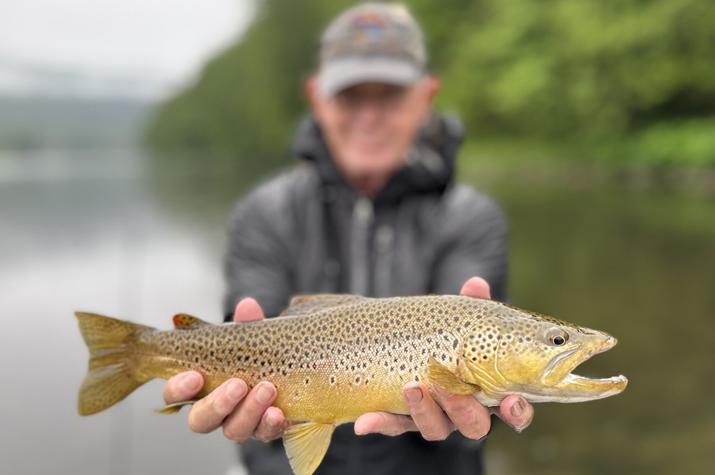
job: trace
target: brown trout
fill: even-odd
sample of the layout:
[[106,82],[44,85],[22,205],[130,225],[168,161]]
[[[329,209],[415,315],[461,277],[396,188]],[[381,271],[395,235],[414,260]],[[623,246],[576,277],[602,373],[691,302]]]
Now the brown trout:
[[[607,334],[489,300],[460,296],[397,297],[380,299],[346,295],[296,296],[280,317],[250,323],[213,325],[183,313],[174,317],[175,330],[167,331],[88,313],[77,312],[81,332],[90,351],[89,370],[79,393],[79,413],[86,416],[110,407],[152,378],[167,378],[192,368],[206,377],[200,396],[206,395],[229,377],[243,378],[250,387],[266,379],[279,389],[274,405],[282,409],[287,419],[295,423],[284,433],[284,445],[293,470],[298,475],[312,474],[323,458],[335,427],[374,410],[408,415],[401,388],[409,381],[419,381],[455,394],[470,394],[487,406],[497,405],[507,394],[519,394],[531,402],[578,402],[608,397],[624,391],[628,380],[622,376],[594,380],[571,372],[589,357],[614,347],[617,339]],[[167,406],[162,412],[177,412],[182,404]]]

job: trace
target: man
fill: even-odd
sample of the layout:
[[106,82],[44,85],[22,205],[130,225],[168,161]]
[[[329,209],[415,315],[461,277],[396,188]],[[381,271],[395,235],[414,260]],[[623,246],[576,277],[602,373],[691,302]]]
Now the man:
[[[346,11],[331,23],[322,38],[320,72],[307,81],[306,89],[313,115],[300,126],[294,145],[295,154],[303,159],[301,165],[259,186],[239,203],[232,220],[227,265],[228,293],[226,301],[227,320],[246,321],[280,313],[292,294],[304,293],[351,293],[374,296],[457,293],[485,297],[503,298],[506,278],[506,228],[500,209],[489,199],[466,186],[452,184],[454,161],[462,133],[458,121],[432,114],[432,101],[440,84],[425,72],[426,55],[420,29],[403,6],[369,3]],[[405,387],[404,396],[412,416],[377,413],[362,415],[354,425],[340,425],[317,473],[435,473],[472,474],[481,472],[480,441],[490,430],[490,412],[470,396],[452,396],[413,382]],[[242,453],[250,473],[289,474],[290,470],[280,442],[266,443],[279,438],[287,424],[280,409],[269,406],[276,396],[276,387],[265,381],[249,389],[242,380],[231,379],[192,407],[188,424],[195,432],[209,432],[221,426],[227,438],[244,443]],[[167,402],[192,399],[203,383],[199,373],[187,372],[170,379],[164,390]],[[504,421],[521,431],[530,422],[534,410],[524,399],[511,395],[496,412]]]

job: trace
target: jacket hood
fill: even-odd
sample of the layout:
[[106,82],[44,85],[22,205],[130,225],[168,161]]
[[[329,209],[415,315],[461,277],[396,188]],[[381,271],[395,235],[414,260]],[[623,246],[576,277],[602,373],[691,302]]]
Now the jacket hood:
[[[433,114],[428,122],[422,129],[405,165],[394,174],[380,193],[375,198],[375,202],[396,201],[409,194],[442,193],[454,178],[456,157],[464,135],[464,130],[458,118],[450,115]],[[310,116],[302,120],[294,139],[292,149],[294,155],[308,162],[314,163],[324,185],[334,187],[350,187],[337,168],[331,156],[321,130],[314,118]]]

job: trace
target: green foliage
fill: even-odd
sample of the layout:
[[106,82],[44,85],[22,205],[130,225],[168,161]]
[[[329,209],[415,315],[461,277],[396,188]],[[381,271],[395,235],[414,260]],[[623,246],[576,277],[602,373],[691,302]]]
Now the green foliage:
[[261,3],[254,23],[240,41],[219,55],[207,65],[197,83],[165,104],[159,111],[147,132],[148,142],[159,149],[176,149],[208,152],[213,156],[237,155],[246,160],[260,159],[274,161],[284,155],[293,126],[304,106],[301,81],[315,67],[319,33],[327,17],[340,8],[339,2],[297,2],[289,0],[266,0]]
[[[706,118],[715,112],[715,6],[708,0],[413,0],[408,3],[426,31],[432,66],[444,79],[439,106],[460,112],[473,136],[592,143],[602,141],[626,146],[609,155],[627,160],[633,156],[665,163],[715,163],[713,144],[715,122]],[[331,17],[354,2],[321,0],[308,2],[285,0],[263,0],[254,23],[240,41],[209,63],[196,84],[164,105],[147,131],[148,142],[160,149],[179,148],[250,158],[258,156],[270,161],[284,156],[296,120],[305,109],[300,83],[315,66],[320,33]]]
[[683,114],[715,111],[715,13],[712,2],[700,0],[640,0],[594,1],[553,0],[541,2],[527,0],[493,1],[481,1],[465,12],[452,43],[459,46],[453,49],[445,70],[447,81],[445,104],[459,106],[468,123],[483,133],[513,133],[556,137],[574,134],[589,137],[620,136],[652,122]]
[[607,155],[611,158],[622,159],[626,158],[632,161],[650,162],[665,165],[693,165],[702,166],[715,163],[715,118],[705,120],[689,120],[666,122],[659,122],[625,140],[623,146]]

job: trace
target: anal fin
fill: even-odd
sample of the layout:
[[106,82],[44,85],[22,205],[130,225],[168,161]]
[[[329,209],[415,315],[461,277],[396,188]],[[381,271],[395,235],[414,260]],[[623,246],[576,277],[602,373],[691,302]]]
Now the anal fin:
[[189,400],[185,401],[182,401],[170,404],[163,407],[155,410],[155,412],[164,415],[169,415],[178,413],[184,406],[194,404],[198,400]]
[[283,442],[291,467],[296,475],[312,475],[319,465],[324,457],[329,445],[335,426],[331,424],[325,424],[310,422],[290,426],[284,433],[283,438]]
[[428,376],[430,383],[437,387],[442,389],[451,394],[462,395],[472,395],[482,390],[478,385],[468,383],[461,380],[451,371],[445,366],[431,356],[428,361]]

